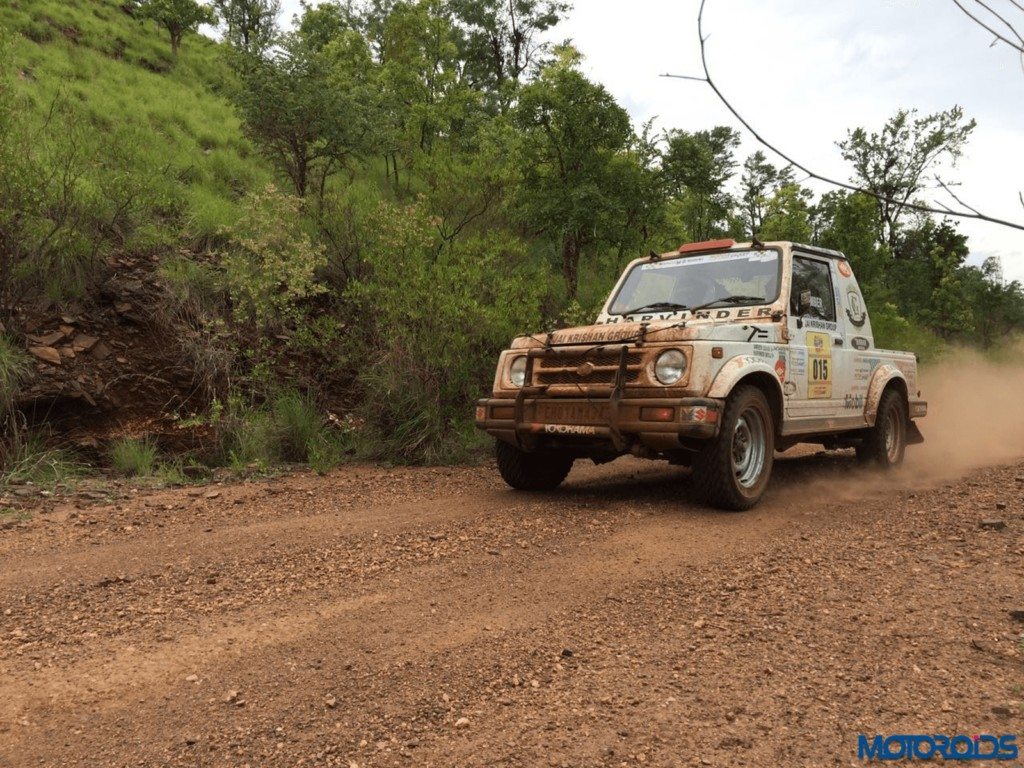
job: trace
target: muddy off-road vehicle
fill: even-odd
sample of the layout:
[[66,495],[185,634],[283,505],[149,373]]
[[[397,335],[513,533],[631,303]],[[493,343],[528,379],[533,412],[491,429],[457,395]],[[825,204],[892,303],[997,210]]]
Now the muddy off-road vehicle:
[[491,397],[478,402],[475,423],[496,438],[497,464],[503,479],[512,487],[525,490],[552,490],[564,480],[576,459],[588,458],[599,464],[627,454],[693,466],[693,486],[706,501],[723,509],[747,510],[761,498],[770,477],[774,454],[800,443],[818,443],[830,449],[855,448],[858,459],[887,468],[902,463],[906,446],[924,440],[912,419],[926,416],[927,408],[918,389],[915,354],[876,349],[862,295],[848,261],[840,252],[788,242],[748,243],[720,240],[683,245],[678,251],[639,259],[627,266],[594,325],[518,337],[499,359]]

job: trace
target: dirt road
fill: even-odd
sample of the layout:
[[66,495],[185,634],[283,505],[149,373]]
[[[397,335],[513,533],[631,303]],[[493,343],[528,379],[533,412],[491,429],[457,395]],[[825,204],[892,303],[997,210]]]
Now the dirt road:
[[[858,469],[846,454],[781,459],[767,501],[749,514],[722,514],[694,503],[685,470],[630,461],[576,469],[560,492],[530,496],[504,489],[492,468],[418,469],[346,468],[332,474],[169,491],[126,491],[121,499],[66,504],[0,534],[0,765],[407,766],[856,765],[857,733],[1018,733],[1024,736],[1024,625],[1009,613],[1024,608],[1024,462],[973,471],[958,479],[921,479],[912,466],[890,481]],[[980,527],[990,517],[1006,523],[1002,530]]]

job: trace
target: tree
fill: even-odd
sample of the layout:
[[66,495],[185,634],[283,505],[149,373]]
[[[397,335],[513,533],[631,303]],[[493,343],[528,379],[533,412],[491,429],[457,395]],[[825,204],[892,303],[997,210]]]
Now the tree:
[[142,17],[152,19],[169,33],[173,53],[177,55],[184,36],[190,32],[195,32],[201,24],[214,24],[218,21],[214,10],[209,6],[200,3],[195,0],[135,0]]
[[354,31],[345,31],[321,49],[309,43],[300,32],[285,35],[279,49],[268,58],[242,57],[237,64],[242,85],[233,96],[246,133],[263,152],[288,177],[298,197],[305,197],[312,187],[321,203],[328,180],[355,158],[369,152],[375,145],[380,126],[380,112],[377,81],[378,73],[363,38]]
[[439,0],[423,0],[415,4],[401,2],[396,4],[383,22],[380,41],[381,75],[381,92],[393,127],[394,143],[390,150],[396,190],[399,185],[399,156],[404,160],[404,170],[412,170],[418,158],[432,153],[437,140],[451,139],[456,143],[465,135],[474,115],[479,111],[480,95],[461,82],[457,35]]
[[975,125],[975,120],[964,121],[962,109],[957,106],[948,110],[918,118],[916,110],[901,109],[887,121],[880,132],[869,133],[862,127],[849,132],[846,139],[838,143],[844,158],[853,164],[855,181],[875,195],[879,213],[879,238],[898,259],[901,255],[898,249],[900,225],[916,195],[931,181],[946,186],[937,176],[928,178],[944,160],[954,166]]
[[812,193],[794,182],[780,186],[766,202],[764,219],[761,231],[764,240],[789,240],[799,242],[810,241],[812,233],[809,201]]
[[824,194],[812,210],[812,241],[821,246],[841,251],[852,263],[859,283],[866,293],[874,293],[882,288],[889,264],[889,257],[885,249],[878,241],[878,211],[874,199],[867,195],[839,190],[833,190]]
[[226,26],[225,38],[232,46],[247,53],[262,54],[271,46],[278,34],[277,21],[281,9],[279,0],[214,0],[214,4],[220,18]]
[[713,129],[694,132],[675,130],[668,133],[662,163],[665,178],[672,192],[682,203],[683,218],[689,237],[695,240],[704,240],[726,233],[733,200],[725,190],[725,184],[731,178],[735,165],[733,151],[741,140],[737,131],[725,126],[717,126]]
[[615,198],[616,188],[609,181],[615,167],[615,156],[629,147],[633,134],[628,115],[603,86],[591,82],[578,70],[579,54],[569,46],[558,50],[556,59],[542,70],[537,80],[523,89],[515,113],[515,122],[524,133],[522,158],[523,178],[518,197],[520,215],[528,228],[559,240],[561,254],[561,268],[570,301],[577,296],[581,255],[590,244],[609,242],[607,211],[622,210],[622,201]]
[[793,175],[790,166],[780,169],[769,163],[763,151],[757,150],[744,162],[741,180],[741,199],[743,210],[744,225],[749,235],[758,236],[764,220],[766,203],[771,193],[780,187],[793,182]]
[[521,83],[522,77],[547,49],[547,44],[539,39],[542,34],[558,24],[571,5],[559,0],[449,0],[448,5],[462,33],[460,44],[461,56],[465,63],[464,74],[471,87],[484,91],[501,110],[508,107]]
[[975,330],[983,346],[989,348],[1024,326],[1024,288],[1019,281],[1004,281],[1001,263],[998,257],[989,257],[978,267],[967,267],[963,282],[969,303],[973,310]]

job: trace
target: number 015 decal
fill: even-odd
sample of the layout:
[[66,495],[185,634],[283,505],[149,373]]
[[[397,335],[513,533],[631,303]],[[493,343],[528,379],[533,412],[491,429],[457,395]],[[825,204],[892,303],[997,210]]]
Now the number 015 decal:
[[806,339],[808,351],[808,399],[830,399],[832,395],[833,365],[831,339],[827,333],[807,333]]

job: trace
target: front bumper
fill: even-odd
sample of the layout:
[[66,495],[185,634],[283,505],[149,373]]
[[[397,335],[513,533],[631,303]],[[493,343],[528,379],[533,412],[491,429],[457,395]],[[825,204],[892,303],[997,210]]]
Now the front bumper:
[[724,402],[715,399],[690,397],[674,398],[567,398],[544,397],[541,392],[527,393],[514,399],[492,398],[479,400],[476,409],[476,426],[495,437],[526,449],[532,449],[543,443],[560,443],[609,445],[617,451],[626,451],[634,442],[658,451],[684,448],[687,440],[713,438],[717,433]]

